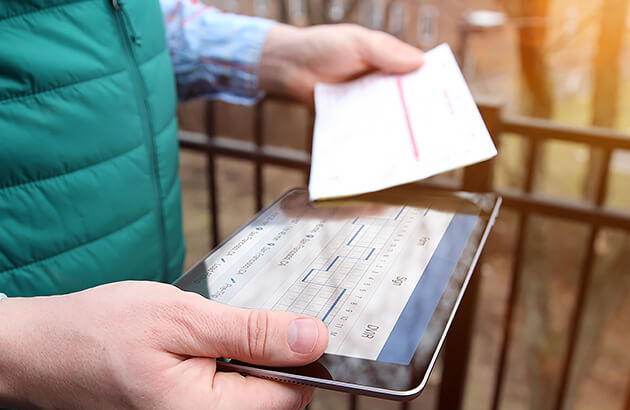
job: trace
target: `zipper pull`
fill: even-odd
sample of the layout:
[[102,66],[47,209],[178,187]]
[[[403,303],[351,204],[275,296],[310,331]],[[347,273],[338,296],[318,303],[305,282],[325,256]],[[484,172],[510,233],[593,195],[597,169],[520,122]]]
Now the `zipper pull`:
[[118,11],[122,13],[125,23],[131,35],[131,39],[134,44],[141,47],[142,41],[141,43],[142,38],[140,34],[136,30],[133,24],[132,20],[126,10],[125,5],[125,0],[112,0],[112,4],[114,8]]

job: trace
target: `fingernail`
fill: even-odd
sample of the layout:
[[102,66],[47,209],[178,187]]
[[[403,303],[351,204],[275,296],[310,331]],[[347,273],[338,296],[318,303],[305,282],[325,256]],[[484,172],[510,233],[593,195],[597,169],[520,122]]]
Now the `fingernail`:
[[288,327],[288,334],[287,336],[289,345],[291,350],[297,353],[311,353],[316,345],[318,337],[318,327],[313,319],[305,318],[296,319],[291,322]]

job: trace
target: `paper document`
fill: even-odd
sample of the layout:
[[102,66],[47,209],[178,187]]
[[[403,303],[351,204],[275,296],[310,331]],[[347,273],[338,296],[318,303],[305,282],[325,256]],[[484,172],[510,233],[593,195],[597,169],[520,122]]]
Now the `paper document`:
[[309,192],[311,200],[348,196],[371,192],[422,179],[450,170],[488,159],[498,154],[449,46],[443,44],[425,53],[425,63],[419,70],[405,75],[372,74],[344,84],[317,84],[315,88],[316,115]]

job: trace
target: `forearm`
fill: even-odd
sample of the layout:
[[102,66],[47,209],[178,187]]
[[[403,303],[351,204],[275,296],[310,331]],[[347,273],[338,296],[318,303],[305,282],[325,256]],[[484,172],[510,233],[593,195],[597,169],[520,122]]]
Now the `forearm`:
[[[0,408],[26,408],[34,406],[28,402],[24,384],[25,374],[28,370],[25,361],[24,353],[25,345],[29,342],[28,335],[24,333],[24,326],[30,316],[31,309],[27,299],[21,298],[8,298],[0,302],[0,348]],[[35,351],[30,356],[36,356]]]
[[[45,409],[50,408],[107,408],[99,401],[104,394],[116,408],[131,407],[119,389],[112,386],[114,372],[110,358],[110,344],[105,334],[107,327],[102,325],[100,318],[91,322],[84,317],[85,313],[77,302],[77,294],[59,296],[20,298],[9,298],[0,303],[0,396],[0,407],[31,408]],[[108,307],[102,305],[99,314],[106,315]],[[103,377],[106,373],[113,377]]]

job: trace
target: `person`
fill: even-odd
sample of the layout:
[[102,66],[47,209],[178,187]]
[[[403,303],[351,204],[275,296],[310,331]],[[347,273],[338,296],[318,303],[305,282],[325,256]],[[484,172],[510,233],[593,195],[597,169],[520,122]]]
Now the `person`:
[[4,0],[0,5],[0,292],[0,392],[0,407],[81,409],[114,408],[300,408],[310,401],[312,388],[216,371],[215,357],[228,357],[262,365],[293,366],[315,361],[327,345],[327,329],[319,319],[288,312],[240,309],[222,305],[168,285],[181,273],[184,251],[177,160],[176,98],[219,98],[242,104],[255,103],[265,92],[284,95],[312,104],[314,83],[343,81],[376,70],[402,74],[422,65],[422,52],[386,34],[351,25],[298,28],[261,19],[230,15],[193,0],[138,1],[125,0]]

